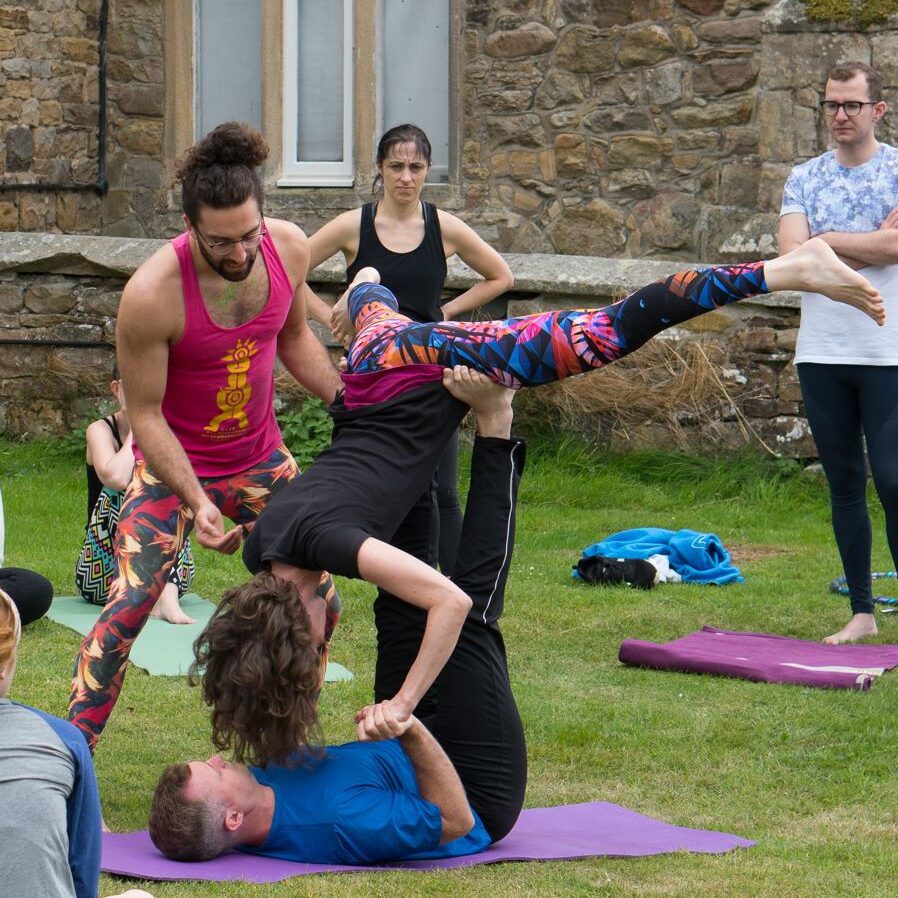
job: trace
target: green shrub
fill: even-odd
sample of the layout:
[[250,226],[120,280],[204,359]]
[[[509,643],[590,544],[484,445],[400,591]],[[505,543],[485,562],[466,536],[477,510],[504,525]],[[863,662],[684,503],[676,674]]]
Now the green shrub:
[[299,406],[284,410],[277,415],[277,420],[286,444],[301,468],[306,468],[331,441],[332,422],[324,402],[316,397],[306,397]]

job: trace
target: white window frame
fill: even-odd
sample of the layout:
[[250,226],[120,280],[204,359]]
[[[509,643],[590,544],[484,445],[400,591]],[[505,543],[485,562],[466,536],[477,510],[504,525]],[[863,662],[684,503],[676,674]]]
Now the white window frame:
[[298,74],[298,49],[297,45],[298,5],[303,0],[283,0],[283,96],[282,173],[277,182],[278,186],[352,187],[354,183],[354,95],[355,89],[353,59],[354,53],[353,0],[343,0],[343,160],[339,162],[305,162],[297,160]]

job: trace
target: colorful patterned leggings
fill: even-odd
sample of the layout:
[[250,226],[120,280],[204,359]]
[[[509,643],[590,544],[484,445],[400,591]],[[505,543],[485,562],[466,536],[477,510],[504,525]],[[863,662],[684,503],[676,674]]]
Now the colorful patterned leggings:
[[658,332],[729,303],[767,291],[762,262],[685,271],[645,287],[618,302],[601,309],[554,311],[501,321],[416,323],[398,313],[393,293],[379,285],[361,284],[349,296],[349,312],[358,332],[348,355],[348,372],[363,373],[415,364],[466,365],[509,387],[538,386],[604,366],[638,349]]
[[[93,750],[122,689],[130,647],[143,627],[193,526],[191,511],[142,462],[138,460],[121,509],[115,544],[118,573],[108,601],[82,645],[75,664],[68,718],[79,727]],[[285,446],[281,446],[264,462],[238,474],[220,478],[200,478],[205,493],[226,517],[238,525],[254,521],[271,498],[300,472]],[[318,593],[328,601],[327,643],[339,618],[339,599],[329,574],[323,574]],[[327,650],[322,654],[322,676],[327,661]]]

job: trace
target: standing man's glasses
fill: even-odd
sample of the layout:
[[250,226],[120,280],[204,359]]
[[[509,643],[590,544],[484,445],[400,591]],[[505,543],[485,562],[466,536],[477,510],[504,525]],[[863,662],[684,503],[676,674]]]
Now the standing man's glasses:
[[849,101],[842,103],[826,100],[820,102],[820,107],[826,117],[835,117],[840,109],[844,110],[845,114],[850,117],[854,117],[858,116],[865,105],[877,105],[877,101]]
[[217,257],[223,257],[229,255],[237,243],[241,244],[245,250],[251,251],[257,248],[263,238],[267,233],[264,222],[260,220],[259,230],[255,233],[247,236],[239,240],[229,241],[223,241],[211,243],[195,226],[195,230],[212,254]]

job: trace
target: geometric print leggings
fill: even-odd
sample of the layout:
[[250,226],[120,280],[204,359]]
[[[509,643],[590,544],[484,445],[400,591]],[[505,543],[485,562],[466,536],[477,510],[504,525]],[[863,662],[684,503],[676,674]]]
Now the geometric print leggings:
[[[138,460],[122,506],[115,541],[115,550],[118,572],[109,600],[83,643],[75,663],[68,718],[81,730],[93,751],[121,691],[131,645],[140,633],[193,526],[192,512],[149,470],[143,460]],[[271,498],[300,472],[288,449],[282,445],[264,462],[240,473],[218,478],[200,478],[201,487],[223,515],[240,525],[254,521]],[[340,601],[329,574],[324,573],[317,593],[328,601],[326,647],[322,655],[322,677],[327,661],[327,647],[339,617]]]
[[737,300],[768,291],[761,262],[684,271],[640,289],[619,302],[598,309],[554,311],[497,321],[414,322],[398,313],[396,299],[388,289],[376,284],[360,284],[348,297],[348,313],[358,332],[348,352],[347,371],[354,374],[418,364],[436,364],[449,368],[459,364],[477,370],[499,383],[514,389],[537,386],[596,369],[632,353],[660,331]]

